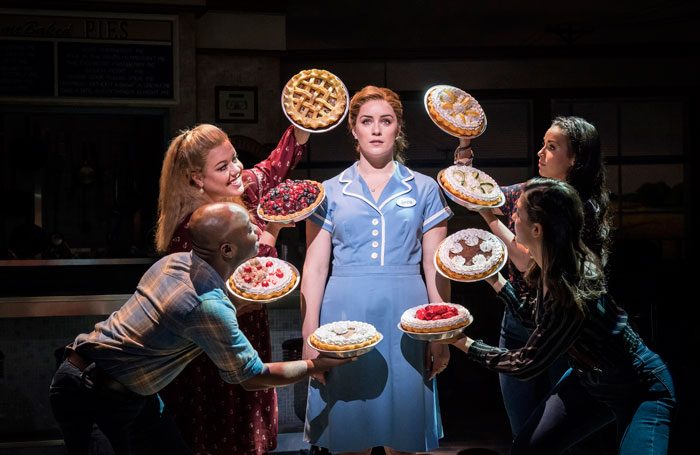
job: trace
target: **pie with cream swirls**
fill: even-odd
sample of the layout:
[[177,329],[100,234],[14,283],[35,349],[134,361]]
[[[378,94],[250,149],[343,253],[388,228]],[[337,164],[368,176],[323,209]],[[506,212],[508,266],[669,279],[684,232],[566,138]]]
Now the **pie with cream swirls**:
[[280,259],[272,257],[254,257],[238,266],[228,281],[229,288],[235,294],[251,300],[267,300],[282,296],[289,292],[296,284],[298,278],[294,269],[286,262]]
[[506,247],[500,239],[490,232],[474,228],[469,228],[458,231],[444,239],[437,248],[435,262],[441,274],[455,280],[472,281],[478,280],[493,274],[503,266],[507,258]]
[[359,349],[373,344],[377,342],[381,339],[381,335],[372,324],[358,321],[337,321],[322,325],[315,330],[309,337],[309,343],[314,347],[320,350],[331,351],[349,351]]
[[486,116],[481,106],[476,99],[461,89],[446,85],[438,85],[429,89],[426,95],[426,103],[429,115],[434,122],[447,132],[453,135],[466,138],[475,137],[483,133],[486,127]]

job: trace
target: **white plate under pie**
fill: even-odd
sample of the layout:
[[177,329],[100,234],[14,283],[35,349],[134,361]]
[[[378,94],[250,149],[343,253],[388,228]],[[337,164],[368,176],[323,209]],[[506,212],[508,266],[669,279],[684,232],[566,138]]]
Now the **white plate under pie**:
[[283,224],[300,222],[312,215],[322,203],[326,196],[324,191],[323,197],[321,197],[319,201],[314,202],[314,205],[311,205],[312,209],[299,216],[284,221],[271,219],[266,217],[262,212],[260,205],[259,204],[256,210],[258,217],[262,219],[267,222],[278,223]]
[[448,198],[458,204],[470,210],[475,211],[487,209],[499,208],[505,204],[505,195],[501,192],[501,201],[497,204],[488,206],[475,204],[462,199],[448,190],[443,184],[441,180],[441,176],[445,169],[439,171],[436,179],[438,184]]
[[347,115],[349,111],[350,98],[348,89],[342,81],[340,81],[343,87],[345,93],[346,99],[346,104],[344,112],[340,118],[336,122],[329,126],[324,128],[316,129],[307,128],[299,124],[292,120],[286,111],[284,103],[284,90],[282,91],[281,100],[282,111],[291,124],[300,129],[307,132],[312,133],[321,133],[329,131],[337,127],[343,122]]
[[356,357],[367,353],[371,351],[378,343],[382,341],[383,336],[380,332],[378,340],[369,345],[359,348],[351,350],[338,351],[332,350],[326,350],[320,349],[316,347],[312,344],[307,337],[307,344],[312,348],[317,351],[324,356],[328,357],[341,358],[347,358]]
[[229,279],[226,280],[226,286],[228,291],[234,296],[238,299],[248,302],[262,304],[271,303],[283,298],[291,293],[299,284],[301,276],[297,268],[292,264],[286,261],[283,261],[295,272],[295,282],[293,286],[287,291],[283,294],[267,299],[254,299],[245,297],[238,293],[231,287],[229,283]]
[[431,121],[443,131],[448,134],[455,137],[469,139],[474,139],[482,135],[486,131],[487,125],[487,118],[484,112],[484,122],[482,131],[479,134],[471,136],[464,136],[456,134],[453,132],[448,130],[438,123],[433,117],[430,112],[428,104],[428,95],[433,89],[437,89],[443,87],[453,87],[448,85],[436,85],[431,87],[425,92],[424,97],[424,107]]
[[437,272],[444,277],[450,280],[460,282],[476,282],[484,280],[497,274],[504,267],[508,260],[508,252],[507,248],[505,244],[500,238],[496,237],[502,245],[504,253],[504,257],[498,267],[491,273],[482,277],[474,279],[467,279],[457,278],[451,277],[441,270],[437,263],[437,257],[440,247],[441,243],[436,250],[435,254],[433,257],[433,263],[435,267]]
[[474,319],[470,314],[468,319],[467,324],[461,327],[447,331],[441,332],[433,332],[429,333],[425,332],[412,332],[405,329],[401,326],[401,322],[396,325],[400,331],[404,333],[408,336],[414,339],[422,341],[432,341],[443,340],[453,338],[460,334],[462,331],[472,323]]

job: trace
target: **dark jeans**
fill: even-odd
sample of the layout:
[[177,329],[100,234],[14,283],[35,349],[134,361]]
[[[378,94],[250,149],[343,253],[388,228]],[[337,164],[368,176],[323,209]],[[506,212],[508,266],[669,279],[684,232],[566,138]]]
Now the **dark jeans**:
[[101,386],[98,372],[94,364],[82,371],[67,361],[63,361],[54,375],[50,389],[50,402],[53,414],[61,429],[67,449],[69,454],[88,454],[93,425],[96,424],[108,439],[116,455],[137,454],[191,454],[171,419],[161,414],[160,401],[156,395],[144,396],[128,392],[117,392]]
[[[536,408],[549,394],[555,385],[569,367],[563,355],[543,373],[529,380],[521,380],[505,374],[499,374],[499,380],[505,408],[510,422],[512,434],[515,437]],[[510,311],[506,310],[503,317],[499,347],[511,350],[518,349],[524,346],[531,334]]]
[[670,373],[666,365],[660,357],[641,343],[634,352],[631,364],[621,365],[612,370],[601,373],[574,372],[568,371],[547,399],[541,403],[515,439],[512,454],[557,454],[601,428],[613,417],[617,422],[620,442],[619,453],[632,455],[643,454],[667,454],[671,423],[676,403],[674,388]]

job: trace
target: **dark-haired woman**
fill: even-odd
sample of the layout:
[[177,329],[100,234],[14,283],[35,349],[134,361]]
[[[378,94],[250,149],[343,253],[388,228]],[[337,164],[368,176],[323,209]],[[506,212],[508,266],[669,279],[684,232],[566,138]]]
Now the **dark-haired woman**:
[[[584,218],[583,239],[585,244],[601,261],[604,267],[607,262],[610,226],[608,211],[609,199],[598,131],[591,123],[579,117],[556,117],[544,135],[542,148],[537,153],[540,176],[567,182],[576,190],[583,203]],[[498,375],[504,402],[514,437],[518,433],[535,407],[569,367],[564,358],[553,364],[545,373],[529,380],[520,380],[504,374]],[[509,262],[508,271],[510,280],[521,299],[529,293],[522,274],[532,262],[528,250],[515,239],[512,215],[515,211],[515,205],[522,191],[523,183],[501,188],[506,196],[506,203],[499,209],[508,220],[507,226],[497,218],[493,210],[479,210],[491,230],[508,246]],[[516,349],[522,347],[529,338],[530,332],[506,307],[502,322],[499,346],[506,349]],[[455,153],[456,157],[471,157],[468,143],[462,142]],[[607,442],[600,440],[595,443],[602,448]]]
[[527,249],[533,261],[525,277],[531,293],[521,300],[514,287],[499,274],[487,280],[510,311],[532,330],[524,346],[518,349],[503,349],[464,337],[451,341],[471,359],[494,371],[527,380],[544,373],[563,353],[574,369],[564,374],[549,396],[538,405],[516,436],[511,453],[558,454],[598,430],[613,418],[618,424],[619,454],[667,454],[670,428],[676,402],[670,372],[662,359],[648,348],[629,324],[626,312],[617,306],[605,288],[605,280],[599,258],[582,241],[585,223],[583,204],[573,186],[559,180],[537,178],[526,183],[517,202],[513,217],[516,240]]

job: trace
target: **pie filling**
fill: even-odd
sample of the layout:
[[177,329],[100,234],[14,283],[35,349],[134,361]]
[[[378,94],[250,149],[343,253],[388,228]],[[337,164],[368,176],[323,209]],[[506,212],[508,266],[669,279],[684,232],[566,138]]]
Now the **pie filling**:
[[409,309],[404,312],[401,318],[401,327],[408,331],[419,332],[442,332],[465,326],[471,321],[471,316],[468,310],[464,307],[460,305],[449,303],[432,303],[430,304],[417,306]]

